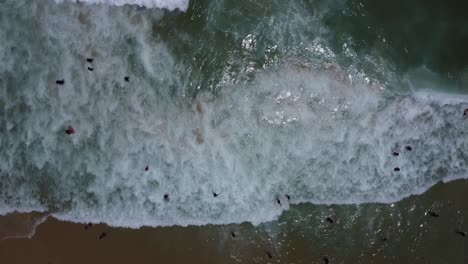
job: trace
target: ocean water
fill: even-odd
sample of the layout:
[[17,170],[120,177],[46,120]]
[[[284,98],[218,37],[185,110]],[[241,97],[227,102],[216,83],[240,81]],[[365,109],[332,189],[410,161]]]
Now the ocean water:
[[[422,193],[437,182],[467,178],[468,121],[462,114],[468,106],[468,19],[457,1],[394,1],[387,3],[368,1],[195,0],[101,1],[2,0],[0,9],[0,213],[46,211],[60,219],[81,222],[99,222],[126,227],[222,224],[248,222],[259,224],[276,219],[293,203],[327,204],[392,203],[410,195]],[[70,125],[76,133],[68,136],[64,130]],[[58,86],[56,79],[66,82]]]

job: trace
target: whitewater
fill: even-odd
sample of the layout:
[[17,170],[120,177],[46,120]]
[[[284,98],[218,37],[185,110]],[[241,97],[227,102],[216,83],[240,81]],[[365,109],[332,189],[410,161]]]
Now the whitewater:
[[[324,37],[305,38],[301,32],[292,39],[281,39],[293,27],[300,27],[320,19],[323,13],[272,22],[266,18],[265,24],[274,26],[277,31],[241,30],[230,39],[231,51],[207,73],[200,70],[206,61],[198,64],[199,57],[179,55],[175,45],[191,37],[189,33],[177,31],[165,18],[169,9],[187,10],[188,1],[111,1],[91,1],[107,5],[80,5],[68,2],[38,1],[8,1],[0,12],[0,61],[0,132],[0,213],[39,211],[48,212],[59,219],[80,222],[104,222],[110,225],[127,227],[220,224],[248,222],[258,224],[276,219],[292,203],[330,204],[392,203],[410,195],[422,193],[437,182],[466,178],[468,120],[463,117],[463,110],[468,107],[468,97],[415,86],[410,90],[395,89],[397,73],[375,55],[364,58],[378,73],[368,73],[356,66],[361,59],[350,45],[343,45],[341,54],[332,50]],[[121,8],[122,4],[135,4],[159,9]],[[65,134],[66,126],[74,126],[75,135]],[[216,42],[208,40],[203,48],[209,50]],[[62,86],[55,83],[60,79],[66,81]],[[181,38],[170,41],[173,34]],[[94,58],[90,64],[85,58]]]
[[128,5],[134,5],[142,7],[151,8],[159,8],[163,9],[174,10],[178,9],[185,12],[189,4],[189,0],[54,0],[58,3],[62,3],[67,1],[70,2],[77,2],[89,4],[102,4],[119,6]]

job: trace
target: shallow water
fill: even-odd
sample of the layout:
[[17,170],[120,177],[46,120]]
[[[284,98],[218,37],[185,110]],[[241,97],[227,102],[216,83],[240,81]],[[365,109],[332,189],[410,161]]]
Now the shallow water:
[[[14,211],[48,211],[61,220],[103,222],[116,226],[204,225],[249,222],[258,224],[275,219],[290,206],[284,194],[292,195],[290,203],[339,204],[392,203],[412,194],[421,193],[437,182],[466,177],[467,123],[462,114],[468,103],[465,93],[468,82],[467,53],[462,44],[468,35],[467,19],[448,1],[442,7],[417,2],[378,5],[369,1],[190,1],[146,1],[148,8],[142,7],[143,1],[126,1],[140,5],[103,4],[45,1],[1,1],[0,16],[0,86],[0,146],[0,207],[2,215]],[[382,10],[401,10],[401,21],[382,15]],[[71,124],[77,133],[67,136],[65,130]],[[428,34],[426,28],[433,28],[437,34]],[[64,85],[55,84],[60,79],[66,80]],[[167,192],[171,201],[162,199]],[[88,57],[95,59],[92,63],[85,62]]]

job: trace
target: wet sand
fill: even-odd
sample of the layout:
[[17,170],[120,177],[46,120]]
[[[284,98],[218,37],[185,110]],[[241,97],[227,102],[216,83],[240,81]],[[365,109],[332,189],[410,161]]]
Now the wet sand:
[[[326,263],[322,258],[327,257],[330,263],[468,263],[468,237],[464,237],[458,232],[468,232],[468,180],[460,180],[444,184],[438,184],[422,195],[412,196],[395,204],[337,205],[318,205],[302,204],[293,206],[276,221],[256,226],[249,224],[194,227],[168,227],[154,228],[146,227],[138,229],[114,228],[101,224],[85,229],[85,224],[81,224],[59,221],[51,217],[37,227],[36,232],[32,238],[27,237],[36,221],[40,221],[45,216],[40,214],[16,214],[0,217],[0,264],[41,263],[89,263],[256,263]],[[431,217],[426,214],[428,210],[437,213],[438,217]],[[98,238],[104,231],[108,235],[103,239]],[[326,216],[332,219],[332,223],[326,220]],[[21,235],[26,238],[13,238]]]

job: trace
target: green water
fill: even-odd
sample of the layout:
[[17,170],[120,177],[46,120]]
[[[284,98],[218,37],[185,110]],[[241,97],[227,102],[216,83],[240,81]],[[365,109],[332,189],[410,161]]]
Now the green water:
[[[427,74],[422,76],[416,70],[425,67],[432,80],[431,88],[448,89],[453,88],[462,92],[466,91],[466,79],[468,60],[468,20],[464,11],[468,8],[462,1],[394,1],[381,3],[372,1],[244,1],[191,1],[188,11],[182,14],[167,15],[161,22],[154,23],[153,31],[170,44],[170,48],[179,59],[197,70],[191,72],[204,90],[208,87],[215,91],[224,69],[229,65],[234,76],[239,79],[246,78],[238,68],[245,61],[253,62],[257,68],[274,65],[287,58],[298,57],[302,60],[313,60],[315,56],[304,50],[306,44],[315,40],[326,44],[336,56],[340,66],[345,68],[356,67],[358,71],[364,71],[371,76],[387,81],[397,89],[404,85],[408,73],[416,78],[428,78]],[[247,34],[254,34],[256,38],[256,48],[247,55],[242,52],[240,43]],[[274,53],[270,55],[268,47],[276,46]],[[353,52],[355,56],[349,56],[344,45]]]

